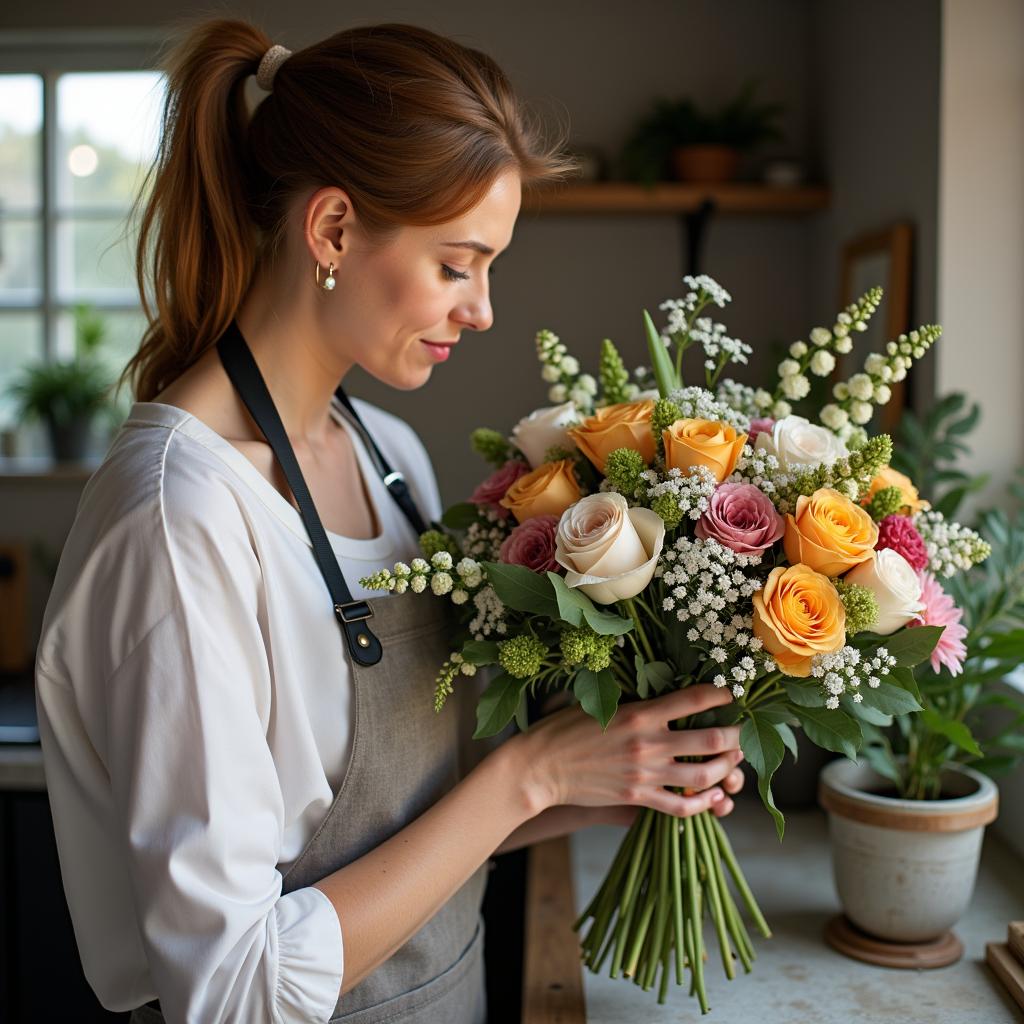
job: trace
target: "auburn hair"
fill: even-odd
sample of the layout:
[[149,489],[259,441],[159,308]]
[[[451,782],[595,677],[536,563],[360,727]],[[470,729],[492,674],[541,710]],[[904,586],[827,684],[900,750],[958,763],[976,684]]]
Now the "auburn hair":
[[132,208],[139,225],[135,269],[147,325],[140,346],[122,373],[139,401],[150,401],[213,344],[237,313],[259,259],[273,255],[282,241],[290,201],[325,185],[339,185],[349,193],[366,232],[384,242],[404,225],[437,225],[462,215],[482,199],[499,174],[517,169],[525,190],[570,176],[576,165],[559,142],[550,141],[514,93],[504,73],[489,56],[419,26],[392,23],[350,28],[294,53],[277,69],[271,93],[250,114],[244,88],[273,41],[257,27],[237,19],[212,19],[194,26],[166,58],[167,87],[158,152]]

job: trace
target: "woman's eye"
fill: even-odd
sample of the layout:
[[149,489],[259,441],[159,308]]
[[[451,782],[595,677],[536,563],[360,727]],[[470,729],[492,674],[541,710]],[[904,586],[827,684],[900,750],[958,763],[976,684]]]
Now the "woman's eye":
[[442,270],[445,278],[451,281],[460,280],[465,280],[469,278],[469,274],[464,272],[457,271],[450,267],[442,264]]

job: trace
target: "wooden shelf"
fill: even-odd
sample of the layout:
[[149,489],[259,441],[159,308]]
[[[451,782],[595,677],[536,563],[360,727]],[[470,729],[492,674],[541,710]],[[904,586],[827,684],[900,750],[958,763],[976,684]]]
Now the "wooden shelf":
[[628,182],[572,183],[550,188],[524,198],[523,211],[541,214],[685,214],[698,212],[705,201],[712,201],[716,213],[795,215],[822,210],[828,206],[830,195],[827,187],[816,185],[785,187],[754,182],[717,184],[661,183],[650,187]]

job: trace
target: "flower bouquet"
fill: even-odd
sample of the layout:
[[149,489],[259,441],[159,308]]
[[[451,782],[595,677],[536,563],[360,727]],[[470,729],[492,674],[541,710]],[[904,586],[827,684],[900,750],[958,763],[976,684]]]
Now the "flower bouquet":
[[[793,403],[809,395],[809,373],[827,377],[879,304],[882,289],[874,289],[839,314],[832,329],[819,327],[791,346],[774,389],[748,387],[721,376],[729,363],[745,363],[752,350],[704,312],[731,299],[716,281],[688,276],[686,297],[662,304],[669,318],[664,333],[643,313],[651,367],[628,373],[612,342],[603,341],[597,377],[586,373],[553,332],[541,330],[535,342],[552,404],[519,421],[509,437],[488,428],[473,432],[472,446],[496,468],[465,503],[447,510],[442,526],[421,536],[424,557],[360,580],[370,590],[431,592],[461,607],[459,634],[438,678],[434,706],[440,711],[458,676],[492,664],[498,671],[478,701],[476,737],[494,736],[513,720],[527,729],[527,694],[562,690],[605,728],[621,706],[700,682],[730,688],[734,700],[720,709],[673,723],[676,729],[742,722],[741,749],[758,777],[759,794],[782,839],[784,821],[772,798],[771,779],[788,749],[796,756],[795,726],[817,745],[854,757],[862,743],[864,726],[921,709],[912,669],[932,654],[943,628],[919,624],[922,585],[912,562],[924,535],[944,528],[942,516],[915,519],[899,479],[888,473],[892,440],[865,431],[874,409],[941,333],[930,324],[892,341],[849,380],[836,384],[816,423],[794,414]],[[576,924],[588,968],[623,974],[664,1001],[673,975],[709,1010],[704,973],[704,918],[711,917],[726,977],[751,969],[755,954],[746,920],[765,938],[771,934],[718,819],[710,811],[684,818],[644,807],[627,833],[603,883]],[[978,535],[960,528],[956,542],[959,568],[967,568],[988,554]],[[684,353],[702,349],[703,386],[683,384]],[[897,514],[907,522],[885,526]]]

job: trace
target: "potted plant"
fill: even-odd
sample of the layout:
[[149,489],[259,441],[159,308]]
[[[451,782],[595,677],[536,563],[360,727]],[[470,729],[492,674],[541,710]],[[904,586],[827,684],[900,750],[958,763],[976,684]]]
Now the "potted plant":
[[625,177],[649,183],[671,177],[684,181],[720,182],[734,179],[743,152],[751,149],[763,142],[782,138],[776,122],[784,107],[776,103],[759,104],[755,102],[756,80],[749,79],[737,95],[716,112],[703,112],[688,98],[655,100],[649,114],[641,121],[625,146],[621,160]]
[[18,415],[21,420],[40,419],[46,424],[54,457],[59,461],[79,461],[85,457],[90,448],[93,424],[97,414],[108,411],[113,382],[109,370],[100,358],[99,350],[106,336],[106,323],[91,306],[81,304],[75,307],[75,354],[71,359],[40,360],[25,367],[8,392],[15,402]]
[[[1024,701],[1003,685],[1003,680],[1024,658],[1024,484],[1020,478],[1009,488],[1016,505],[1012,515],[998,508],[982,512],[975,526],[992,550],[987,560],[949,579],[922,571],[923,622],[944,629],[931,657],[910,671],[918,712],[894,704],[889,715],[862,711],[863,763],[838,760],[826,766],[820,778],[820,801],[828,809],[836,885],[847,920],[883,944],[867,942],[839,921],[830,925],[829,939],[846,953],[889,965],[939,966],[957,959],[963,948],[949,930],[966,910],[974,886],[984,827],[997,816],[998,791],[991,777],[1015,768],[1024,750]],[[979,419],[977,405],[964,413],[965,397],[955,394],[938,403],[922,421],[905,412],[895,462],[908,470],[937,498],[929,509],[906,477],[890,479],[902,489],[907,522],[891,524],[906,534],[908,550],[916,545],[913,534],[923,535],[929,568],[963,544],[977,543],[968,534],[945,531],[943,516],[953,516],[965,497],[986,482],[984,477],[970,477],[953,467],[957,455],[968,451],[962,439]]]

